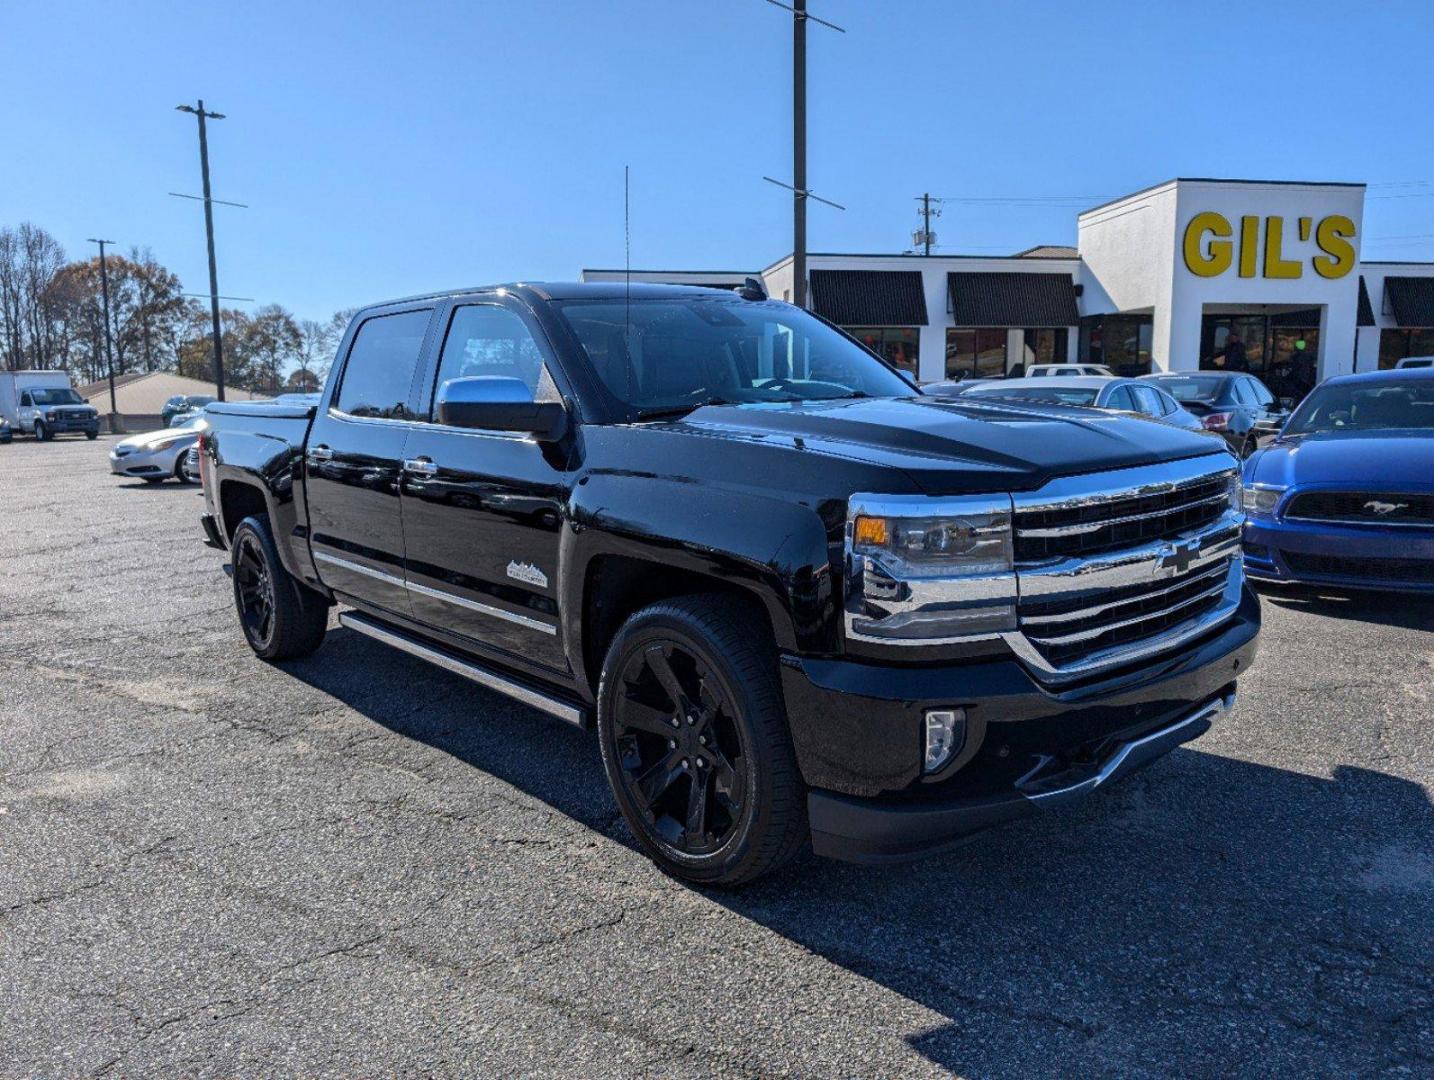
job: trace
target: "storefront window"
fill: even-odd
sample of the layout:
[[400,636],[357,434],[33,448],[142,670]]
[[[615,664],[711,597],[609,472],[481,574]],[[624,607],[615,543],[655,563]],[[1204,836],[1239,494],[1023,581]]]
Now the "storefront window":
[[1153,317],[1146,315],[1097,315],[1081,319],[1079,353],[1082,362],[1106,364],[1118,375],[1132,377],[1150,372],[1153,335]]
[[[1027,368],[1035,364],[1059,363],[1067,361],[1068,335],[1067,328],[1028,328],[1023,331],[1023,345],[1022,354],[1017,360]],[[1015,372],[1014,367],[1011,374],[1022,374],[1025,372]]]
[[919,330],[915,328],[883,327],[843,327],[847,332],[886,360],[893,366],[916,378],[919,368]]
[[948,379],[963,377],[998,378],[1006,376],[1007,356],[1007,328],[948,328],[946,334],[946,357],[945,374]]
[[1394,368],[1399,360],[1411,356],[1421,356],[1434,355],[1434,328],[1421,329],[1385,329],[1380,332],[1379,366],[1381,370]]

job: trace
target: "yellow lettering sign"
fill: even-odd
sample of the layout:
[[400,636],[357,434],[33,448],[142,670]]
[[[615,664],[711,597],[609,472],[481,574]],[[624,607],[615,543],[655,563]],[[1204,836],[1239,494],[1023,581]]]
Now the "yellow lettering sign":
[[[1241,278],[1297,279],[1303,276],[1304,259],[1287,258],[1283,249],[1285,219],[1278,215],[1263,218],[1263,250],[1260,243],[1261,218],[1252,214],[1239,217],[1238,274]],[[1229,270],[1235,262],[1236,244],[1230,238],[1235,234],[1229,219],[1218,213],[1207,211],[1194,215],[1185,228],[1182,245],[1185,264],[1192,274],[1202,277],[1216,277]],[[1314,241],[1320,252],[1309,259],[1316,273],[1327,280],[1345,277],[1355,266],[1356,254],[1353,242],[1357,228],[1351,219],[1342,215],[1329,215],[1316,223],[1309,217],[1297,218],[1299,242]]]
[[[1193,217],[1185,230],[1183,246],[1184,258],[1188,269],[1197,276],[1206,277],[1217,276],[1229,268],[1232,262],[1232,245],[1228,238],[1232,236],[1233,230],[1228,220],[1218,213],[1202,212]],[[1207,253],[1205,242],[1206,232],[1219,239],[1210,240]]]
[[1345,276],[1355,266],[1355,250],[1349,241],[1355,234],[1355,225],[1349,218],[1339,215],[1333,215],[1320,220],[1315,235],[1316,243],[1325,254],[1321,256],[1315,256],[1312,261],[1315,271],[1324,278],[1335,279]]

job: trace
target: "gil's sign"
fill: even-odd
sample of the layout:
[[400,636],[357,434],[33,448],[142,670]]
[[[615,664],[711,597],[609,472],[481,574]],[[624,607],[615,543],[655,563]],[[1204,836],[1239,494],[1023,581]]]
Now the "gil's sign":
[[[1229,270],[1238,256],[1238,276],[1242,278],[1297,279],[1304,275],[1305,260],[1286,258],[1285,253],[1285,219],[1280,216],[1241,216],[1237,249],[1232,223],[1222,214],[1208,211],[1195,214],[1184,229],[1183,252],[1185,264],[1192,273],[1201,277],[1216,277]],[[1353,221],[1344,215],[1328,215],[1315,223],[1312,217],[1304,216],[1297,218],[1299,241],[1308,242],[1312,235],[1319,252],[1308,259],[1315,273],[1328,280],[1346,276],[1355,266],[1356,254],[1352,242],[1357,232]],[[1263,246],[1259,241],[1263,224]]]

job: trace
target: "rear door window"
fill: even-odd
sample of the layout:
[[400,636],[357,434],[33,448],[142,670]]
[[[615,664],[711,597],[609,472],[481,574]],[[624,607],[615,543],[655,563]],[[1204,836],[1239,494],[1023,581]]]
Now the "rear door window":
[[1113,409],[1128,411],[1134,411],[1136,407],[1128,388],[1121,386],[1111,391],[1107,398],[1105,407]]
[[1134,386],[1129,389],[1135,398],[1137,410],[1149,416],[1158,418],[1166,414],[1166,409],[1157,391],[1150,387],[1144,386]]
[[410,419],[410,396],[416,368],[431,312],[427,309],[370,318],[360,326],[351,348],[338,393],[336,407],[341,412],[354,417],[385,419]]

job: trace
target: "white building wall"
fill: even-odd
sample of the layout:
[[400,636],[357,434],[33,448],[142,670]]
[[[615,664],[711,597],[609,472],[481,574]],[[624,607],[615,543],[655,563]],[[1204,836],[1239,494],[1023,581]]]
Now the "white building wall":
[[1385,301],[1385,278],[1390,276],[1401,277],[1434,277],[1434,263],[1375,262],[1361,264],[1358,271],[1365,281],[1376,326],[1359,328],[1357,370],[1362,371],[1377,370],[1380,336],[1382,330],[1399,328]]

